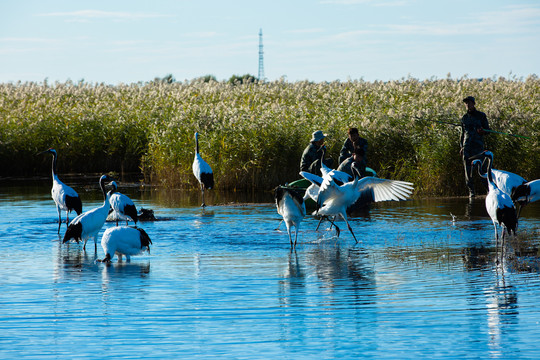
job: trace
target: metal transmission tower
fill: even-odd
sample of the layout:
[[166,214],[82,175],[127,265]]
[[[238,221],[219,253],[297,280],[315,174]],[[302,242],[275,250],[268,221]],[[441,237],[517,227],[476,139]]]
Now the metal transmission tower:
[[260,29],[259,34],[259,58],[258,77],[259,81],[264,81],[264,73],[263,50],[262,33],[262,29]]

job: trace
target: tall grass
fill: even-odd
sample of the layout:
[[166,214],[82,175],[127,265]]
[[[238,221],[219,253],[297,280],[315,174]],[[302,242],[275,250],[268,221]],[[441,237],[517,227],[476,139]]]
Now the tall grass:
[[182,83],[152,83],[111,86],[103,84],[73,83],[32,83],[0,84],[0,175],[26,175],[47,173],[49,159],[34,156],[37,152],[53,146],[59,151],[59,168],[61,172],[141,171],[148,181],[172,187],[193,187],[196,183],[190,169],[194,153],[194,132],[199,131],[201,154],[214,169],[217,188],[266,189],[298,178],[300,157],[314,130],[320,129],[329,134],[327,141],[329,153],[336,161],[348,127],[355,126],[369,142],[368,163],[382,177],[413,181],[420,195],[456,195],[465,193],[462,164],[459,155],[459,129],[418,119],[435,119],[457,123],[465,111],[462,99],[468,95],[476,96],[478,109],[487,113],[492,129],[528,136],[530,140],[495,134],[487,135],[487,146],[495,153],[495,167],[515,172],[534,180],[540,175],[538,155],[540,126],[540,79],[534,75],[524,79],[435,79],[422,81],[410,78],[389,82],[352,81],[324,83],[275,81],[267,83],[237,83],[193,81]]

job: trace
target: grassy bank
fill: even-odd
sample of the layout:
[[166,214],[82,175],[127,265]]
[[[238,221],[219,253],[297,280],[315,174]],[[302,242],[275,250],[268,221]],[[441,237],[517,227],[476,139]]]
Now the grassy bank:
[[461,99],[468,95],[476,96],[479,110],[486,112],[492,129],[528,136],[530,140],[494,134],[488,136],[487,145],[495,154],[495,167],[515,172],[529,179],[540,177],[539,145],[540,123],[540,78],[531,76],[526,79],[486,79],[482,81],[467,79],[426,80],[406,79],[387,83],[358,81],[323,83],[274,81],[269,83],[234,85],[222,82],[153,83],[110,86],[102,84],[70,83],[39,83],[0,84],[0,176],[47,174],[50,158],[34,156],[37,152],[53,146],[59,151],[59,172],[142,172],[150,182],[173,187],[195,187],[191,167],[194,151],[194,132],[199,131],[201,154],[213,167],[218,188],[248,188],[267,189],[298,178],[299,159],[312,131],[320,129],[329,134],[327,142],[329,153],[336,161],[348,127],[355,125],[369,142],[368,163],[382,177],[408,180],[415,183],[419,195],[459,195],[465,193],[462,166],[459,154],[459,129],[450,126],[418,120],[418,118],[458,122],[465,110]]

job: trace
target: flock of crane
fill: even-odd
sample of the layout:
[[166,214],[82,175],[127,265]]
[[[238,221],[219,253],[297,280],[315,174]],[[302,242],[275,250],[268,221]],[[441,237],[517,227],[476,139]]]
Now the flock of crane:
[[[123,256],[129,261],[131,256],[138,255],[146,250],[150,252],[151,239],[143,229],[136,226],[138,219],[138,213],[135,205],[129,197],[117,191],[118,186],[114,180],[107,175],[102,175],[98,181],[104,198],[103,205],[82,213],[82,202],[77,192],[59,179],[57,172],[57,161],[58,155],[55,149],[51,148],[38,154],[52,154],[52,178],[53,182],[51,194],[56,206],[58,214],[58,234],[62,223],[61,212],[66,210],[66,220],[67,228],[63,238],[63,244],[72,240],[78,242],[83,241],[83,250],[86,250],[87,241],[92,238],[97,252],[97,236],[109,217],[116,221],[116,227],[112,227],[106,230],[102,236],[101,243],[105,256],[100,262],[110,262],[116,254],[120,262]],[[202,197],[202,207],[206,206],[204,202],[204,191],[214,186],[213,173],[210,166],[203,160],[199,153],[198,133],[195,133],[196,151],[193,167],[193,172],[201,185]],[[70,223],[69,216],[70,211],[75,211],[78,215]],[[126,226],[118,226],[118,220],[126,220]],[[127,226],[129,219],[135,223],[134,227]],[[112,187],[108,192],[106,186]]]
[[[383,201],[397,201],[409,199],[414,189],[412,182],[384,179],[373,176],[360,178],[359,174],[353,171],[355,176],[328,168],[323,164],[321,169],[322,177],[317,175],[301,171],[300,175],[311,183],[302,195],[301,190],[287,185],[275,187],[274,195],[277,211],[282,217],[287,229],[291,248],[296,247],[300,224],[306,215],[305,201],[311,198],[316,204],[316,209],[313,215],[320,217],[319,225],[324,218],[330,221],[339,236],[341,231],[335,222],[339,216],[344,220],[353,238],[358,242],[347,218],[348,211],[359,202],[366,204]],[[110,215],[116,220],[116,227],[108,228],[103,234],[101,243],[105,256],[100,262],[110,262],[116,254],[120,262],[124,255],[129,262],[131,256],[137,255],[146,250],[150,252],[151,239],[143,229],[137,226],[138,216],[136,207],[130,198],[118,192],[116,182],[107,175],[102,175],[98,182],[104,197],[103,205],[83,213],[81,199],[75,190],[60,181],[57,174],[57,152],[52,148],[38,154],[52,153],[52,177],[53,183],[51,194],[58,212],[58,234],[61,228],[61,211],[66,211],[66,219],[67,229],[63,238],[63,244],[71,240],[82,241],[84,250],[89,239],[93,239],[97,252],[97,236]],[[498,247],[498,235],[497,226],[501,227],[503,248],[506,232],[515,234],[519,215],[522,207],[529,203],[540,199],[540,179],[528,182],[520,176],[512,173],[492,168],[493,152],[486,151],[470,159],[481,176],[488,180],[488,193],[485,200],[486,209],[493,222]],[[199,153],[198,133],[194,133],[196,146],[192,170],[200,185],[202,196],[202,207],[206,206],[204,199],[205,190],[214,188],[214,178],[212,169]],[[488,161],[487,172],[482,172],[482,158]],[[74,210],[78,215],[70,223],[68,214]],[[118,220],[126,220],[126,226],[118,226]],[[291,230],[295,227],[295,237],[293,243]],[[132,227],[128,226],[129,219],[136,224]]]
[[[321,169],[322,177],[301,171],[300,175],[311,182],[303,196],[296,189],[285,186],[279,186],[275,191],[275,198],[278,213],[282,216],[287,227],[291,248],[296,246],[299,226],[306,214],[305,200],[312,198],[316,203],[316,209],[313,215],[328,219],[334,225],[339,237],[339,229],[334,222],[338,216],[343,218],[354,239],[358,242],[347,219],[347,213],[358,200],[368,205],[370,202],[407,200],[413,192],[413,184],[408,182],[367,177],[361,178],[328,168],[323,165]],[[490,151],[485,151],[470,159],[474,168],[478,168],[478,172],[480,176],[487,179],[488,185],[488,193],[485,199],[486,209],[494,225],[497,249],[499,240],[497,225],[501,228],[502,248],[504,249],[505,234],[515,234],[519,215],[522,207],[529,203],[540,199],[540,179],[528,182],[520,176],[513,173],[492,168],[494,154]],[[487,172],[482,172],[482,159],[487,161]],[[291,227],[295,227],[295,238],[293,243],[291,231]]]

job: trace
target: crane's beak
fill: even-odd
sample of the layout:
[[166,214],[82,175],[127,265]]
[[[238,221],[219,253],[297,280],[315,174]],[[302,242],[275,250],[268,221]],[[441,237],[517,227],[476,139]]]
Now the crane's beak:
[[353,178],[355,179],[357,178],[361,178],[361,176],[359,171],[355,166],[351,166],[351,170],[353,171],[353,176],[354,174]]
[[469,161],[475,160],[477,159],[482,160],[486,157],[485,152],[486,151],[484,151],[480,153],[472,156],[470,158],[469,156]]

